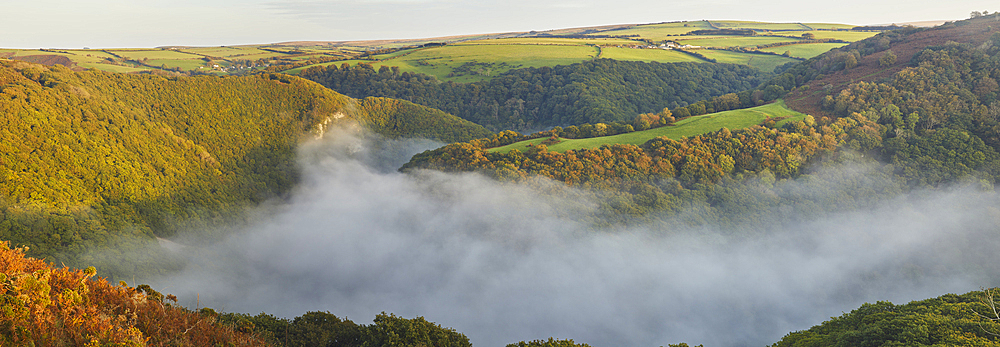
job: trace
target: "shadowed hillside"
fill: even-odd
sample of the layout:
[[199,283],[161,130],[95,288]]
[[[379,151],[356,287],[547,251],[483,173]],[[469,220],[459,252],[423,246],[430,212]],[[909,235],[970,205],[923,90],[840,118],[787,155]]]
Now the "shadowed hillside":
[[[306,80],[286,75],[263,75],[243,77],[163,77],[152,75],[128,75],[93,71],[75,72],[61,66],[50,67],[0,59],[0,165],[0,239],[31,247],[29,255],[75,265],[84,251],[121,242],[151,242],[153,236],[170,236],[182,222],[194,227],[220,224],[239,216],[243,208],[284,195],[297,181],[295,154],[299,142],[321,135],[323,130],[335,123],[354,122],[389,137],[424,137],[447,142],[471,139],[491,134],[482,127],[435,110],[402,101],[387,99],[353,100]],[[140,259],[126,262],[92,260],[86,263],[123,267],[119,270],[129,272],[150,266]]]

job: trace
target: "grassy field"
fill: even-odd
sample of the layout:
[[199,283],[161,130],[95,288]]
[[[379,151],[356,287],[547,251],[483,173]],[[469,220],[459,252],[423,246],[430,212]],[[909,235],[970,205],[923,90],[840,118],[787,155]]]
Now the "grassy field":
[[179,51],[203,56],[214,57],[220,57],[230,59],[253,60],[283,56],[288,55],[286,54],[273,52],[260,49],[255,46],[228,46],[224,47],[211,47],[189,48],[182,48],[177,50]]
[[169,69],[170,68],[179,68],[182,70],[194,70],[207,67],[207,62],[199,59],[175,60],[165,59],[161,60],[157,59],[153,59],[151,60],[147,60],[146,64],[156,67],[165,66]]
[[471,45],[484,44],[488,45],[507,44],[536,45],[599,45],[603,46],[610,45],[626,45],[645,44],[644,42],[620,38],[593,38],[589,39],[567,38],[554,38],[542,37],[536,38],[530,37],[528,38],[509,38],[482,40],[463,42],[456,45]]
[[385,54],[372,55],[368,58],[375,60],[386,60],[395,58],[404,55],[410,54],[414,52],[426,48],[415,48],[409,49],[401,50]]
[[[540,45],[518,44],[500,44],[488,45],[477,43],[451,45],[418,49],[372,57],[386,59],[382,61],[349,60],[313,65],[312,66],[340,65],[346,62],[353,65],[362,62],[368,63],[377,69],[382,66],[397,66],[402,71],[416,72],[431,75],[443,81],[468,82],[481,81],[515,68],[567,65],[595,58],[598,48],[588,45],[579,45],[547,44]],[[472,69],[479,74],[467,74],[455,73],[456,69],[467,63],[477,64]],[[303,70],[305,67],[286,71],[286,73],[295,74]]]
[[335,65],[339,66],[345,63],[352,65],[356,65],[360,62],[364,62],[372,65],[377,69],[381,66],[383,66],[379,63],[365,60],[346,60],[342,61],[336,61],[306,66],[283,71],[281,72],[287,74],[296,75],[300,73],[304,70],[311,67],[323,67],[331,65]]
[[593,34],[591,35],[637,35],[644,39],[650,39],[656,41],[666,40],[673,36],[682,35],[695,30],[708,30],[712,28],[704,21],[695,21],[693,22],[681,22],[658,24],[639,25],[633,28],[618,30],[605,31]]
[[835,48],[841,47],[848,44],[840,43],[815,43],[811,44],[800,44],[768,48],[760,50],[782,54],[787,51],[791,56],[806,59],[814,57]]
[[225,57],[229,57],[249,55],[265,53],[272,53],[252,47],[199,47],[197,48],[186,48],[178,49],[178,51],[205,56]]
[[773,23],[749,21],[711,21],[712,24],[721,29],[748,29],[771,30],[809,30],[810,26],[806,26],[801,23]]
[[781,32],[777,34],[800,37],[803,33],[812,33],[816,39],[834,39],[852,42],[858,41],[877,35],[879,32],[865,32],[841,31],[815,30],[817,31],[799,31]]
[[177,60],[200,59],[204,56],[172,50],[149,49],[151,50],[107,50],[108,52],[134,60],[146,59],[153,60]]
[[795,62],[795,59],[780,56],[770,55],[734,52],[721,50],[702,49],[697,52],[720,63],[727,63],[748,65],[767,72],[773,71],[775,67],[790,62]]
[[72,53],[77,56],[79,60],[75,59],[73,61],[84,62],[97,62],[103,59],[114,58],[114,56],[106,52],[98,50],[81,50],[77,51],[68,51]]
[[856,26],[854,25],[846,24],[826,23],[802,23],[814,29],[850,29]]
[[[748,109],[727,111],[692,117],[678,121],[675,125],[618,135],[583,139],[563,139],[558,143],[547,147],[552,151],[562,152],[570,150],[597,148],[605,144],[627,144],[640,145],[653,138],[664,136],[676,140],[681,138],[699,135],[725,128],[732,129],[739,129],[762,123],[769,118],[782,117],[788,117],[778,122],[779,126],[788,122],[794,122],[804,119],[805,115],[794,111],[787,108],[782,100],[777,102]],[[540,138],[531,140],[518,142],[510,145],[494,148],[488,151],[506,153],[513,149],[525,150],[529,148],[528,144],[535,145],[549,138]]]
[[149,71],[152,69],[148,68],[139,66],[140,67],[132,66],[124,66],[101,63],[78,63],[78,67],[79,66],[86,69],[92,68],[103,71],[121,73],[128,73],[144,71]]
[[794,42],[799,41],[799,39],[779,37],[759,36],[724,36],[713,38],[701,38],[689,39],[681,37],[676,39],[677,43],[706,47],[754,47],[766,44],[784,42]]
[[[809,31],[819,38],[830,38],[853,41],[868,37],[876,33],[821,30],[815,29],[845,29],[853,26],[840,24],[798,23],[771,23],[740,21],[690,21],[668,23],[577,28],[548,31],[537,34],[570,34],[587,32],[591,35],[638,35],[638,37],[610,38],[565,38],[541,36],[533,37],[526,33],[482,34],[411,40],[392,40],[337,42],[308,41],[280,44],[207,47],[173,47],[138,49],[109,49],[116,57],[101,50],[63,50],[55,51],[0,49],[0,57],[17,57],[33,55],[63,55],[81,67],[120,72],[130,72],[160,69],[208,72],[219,74],[244,73],[249,69],[264,69],[296,73],[304,68],[294,68],[301,61],[319,58],[345,60],[320,65],[367,62],[375,67],[396,66],[401,70],[432,75],[443,81],[470,82],[486,80],[514,68],[551,66],[577,63],[597,57],[631,61],[670,62],[701,61],[694,57],[676,52],[618,48],[651,40],[658,43],[667,40],[707,47],[745,47],[778,42],[792,42],[795,38],[710,35],[683,35],[695,30],[712,30],[711,24],[721,28],[773,30],[786,30],[775,33],[798,36]],[[790,60],[786,58],[713,51],[703,51],[705,55],[724,63],[746,64],[767,71]],[[807,57],[829,49],[830,45],[796,46],[790,49],[776,48],[780,52],[787,50],[797,57]],[[358,60],[365,51],[388,48],[405,49]],[[412,48],[430,42],[448,43],[444,46]],[[216,63],[220,69],[211,69]]]
[[638,49],[626,48],[606,47],[602,49],[601,58],[606,58],[627,61],[659,62],[663,63],[678,62],[707,62],[704,60],[688,54],[673,50],[651,49]]

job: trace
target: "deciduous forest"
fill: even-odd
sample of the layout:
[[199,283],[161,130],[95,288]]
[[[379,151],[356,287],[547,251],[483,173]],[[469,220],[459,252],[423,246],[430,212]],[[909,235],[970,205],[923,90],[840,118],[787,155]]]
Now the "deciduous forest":
[[541,127],[590,123],[630,122],[637,114],[658,111],[666,107],[675,108],[709,98],[750,89],[767,79],[769,74],[744,65],[679,63],[647,63],[599,59],[565,66],[515,69],[489,81],[464,84],[449,82],[442,83],[430,76],[399,71],[384,67],[376,70],[365,64],[321,67],[306,69],[300,75],[346,95],[357,98],[375,96],[401,99],[441,110],[484,126],[493,131],[535,129]]

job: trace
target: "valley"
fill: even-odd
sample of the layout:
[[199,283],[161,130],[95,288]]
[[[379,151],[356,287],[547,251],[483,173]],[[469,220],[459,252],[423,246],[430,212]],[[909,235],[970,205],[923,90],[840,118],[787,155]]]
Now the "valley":
[[1000,36],[999,13],[975,12],[969,18],[928,27],[721,20],[680,21],[378,41],[308,41],[211,47],[0,50],[0,345],[133,346],[622,346],[865,346],[999,345],[995,300],[1000,270],[993,258],[1000,215]]

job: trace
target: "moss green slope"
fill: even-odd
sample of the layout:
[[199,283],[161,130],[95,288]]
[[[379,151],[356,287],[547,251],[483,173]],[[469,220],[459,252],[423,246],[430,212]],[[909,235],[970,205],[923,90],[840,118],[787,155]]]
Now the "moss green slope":
[[843,346],[1000,346],[1000,330],[997,323],[988,320],[979,314],[995,317],[993,309],[982,303],[984,292],[973,292],[962,295],[949,294],[936,298],[913,302],[903,305],[895,305],[888,302],[866,303],[857,309],[804,331],[792,332],[771,347]]
[[0,60],[0,239],[30,247],[29,255],[72,264],[84,250],[110,245],[122,236],[133,235],[138,240],[150,240],[152,235],[171,235],[178,221],[200,220],[211,224],[239,214],[245,206],[286,193],[296,181],[295,148],[319,124],[340,119],[356,119],[378,133],[391,137],[427,137],[444,141],[468,140],[490,134],[485,129],[441,112],[401,101],[356,101],[307,80],[284,75],[262,75],[239,77],[190,77],[168,78],[152,75],[129,75],[92,71],[76,72],[63,68]]
[[[683,137],[689,137],[704,134],[726,128],[733,130],[740,129],[759,124],[771,118],[778,120],[777,126],[790,121],[798,121],[804,119],[805,115],[794,111],[787,108],[782,100],[777,102],[748,109],[726,111],[691,117],[678,121],[674,125],[616,135],[581,139],[560,139],[559,143],[548,145],[548,151],[563,152],[571,150],[598,148],[603,145],[624,144],[640,145],[656,137],[665,137],[677,140]],[[537,138],[490,149],[490,152],[506,153],[515,148],[524,151],[533,146],[550,139],[546,138]]]

